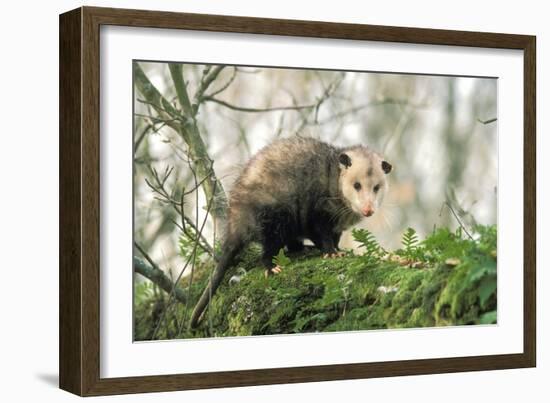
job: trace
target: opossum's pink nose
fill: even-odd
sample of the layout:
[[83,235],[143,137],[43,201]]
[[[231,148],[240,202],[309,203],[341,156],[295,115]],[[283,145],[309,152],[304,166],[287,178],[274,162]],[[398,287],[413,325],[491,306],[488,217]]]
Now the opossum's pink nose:
[[365,217],[369,217],[373,215],[374,214],[374,210],[371,205],[367,206],[362,209],[362,213]]

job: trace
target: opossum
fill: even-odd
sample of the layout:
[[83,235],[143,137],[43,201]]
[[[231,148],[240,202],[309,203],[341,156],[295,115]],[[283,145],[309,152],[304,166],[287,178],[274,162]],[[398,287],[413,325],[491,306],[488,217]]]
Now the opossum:
[[250,242],[260,242],[263,248],[262,262],[267,274],[278,274],[282,269],[273,263],[273,258],[283,247],[292,252],[301,250],[304,246],[303,241],[308,238],[326,256],[337,256],[339,240],[344,230],[359,222],[361,218],[372,216],[380,206],[388,189],[386,177],[392,170],[392,165],[371,149],[362,145],[339,148],[314,139],[296,137],[277,140],[260,150],[248,163],[230,193],[226,232],[222,247],[222,252],[216,268],[207,286],[194,309],[190,322],[191,328],[196,327],[204,311],[238,253]]

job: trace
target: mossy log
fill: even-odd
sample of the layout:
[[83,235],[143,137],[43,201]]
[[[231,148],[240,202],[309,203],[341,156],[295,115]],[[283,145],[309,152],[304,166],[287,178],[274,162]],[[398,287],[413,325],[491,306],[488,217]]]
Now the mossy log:
[[[350,253],[344,257],[324,259],[318,252],[312,251],[292,256],[280,274],[265,277],[263,269],[257,268],[259,251],[252,248],[236,268],[227,274],[223,284],[217,291],[199,328],[193,331],[185,330],[178,337],[214,337],[385,329],[485,324],[496,323],[496,249],[496,237],[493,245],[478,241],[460,240],[460,247],[453,245],[431,262],[417,263],[393,254],[374,262],[370,259]],[[191,299],[201,291],[206,281],[206,275],[199,279],[192,287]]]

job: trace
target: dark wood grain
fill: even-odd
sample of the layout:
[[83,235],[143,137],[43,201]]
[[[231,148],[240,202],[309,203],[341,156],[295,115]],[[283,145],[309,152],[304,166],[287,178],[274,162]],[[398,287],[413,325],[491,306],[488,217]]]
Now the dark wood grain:
[[85,8],[99,23],[107,25],[120,25],[142,27],[178,29],[225,32],[308,37],[340,39],[380,41],[390,42],[497,48],[523,49],[529,36],[494,33],[415,28],[354,24],[347,24],[327,22],[228,16],[170,12],[105,8],[92,8]]
[[[531,367],[536,365],[535,279],[536,275],[536,190],[535,91],[536,59],[535,40],[534,36],[350,24],[146,11],[83,7],[61,15],[60,22],[60,388],[82,396],[223,387],[334,380]],[[100,180],[99,159],[100,155],[99,116],[99,29],[101,25],[112,25],[326,38],[493,48],[520,49],[524,51],[524,294],[524,350],[522,354],[515,354],[321,366],[316,366],[238,371],[121,378],[100,378],[99,312],[100,274],[99,250],[100,244]]]
[[59,178],[60,182],[59,205],[59,262],[60,266],[59,281],[59,331],[60,335],[59,346],[60,387],[77,394],[81,394],[82,361],[81,354],[83,347],[81,340],[82,329],[81,294],[82,275],[81,258],[81,227],[80,223],[81,211],[80,201],[82,188],[80,163],[81,157],[81,46],[81,10],[75,10],[60,16],[59,83],[59,125],[60,129],[59,146]]
[[461,357],[441,359],[434,359],[353,364],[299,367],[219,372],[173,375],[101,379],[95,386],[88,395],[102,395],[126,393],[135,393],[231,387],[271,384],[296,383],[353,379],[372,378],[457,372],[462,371],[477,371],[531,367],[522,353],[512,355],[499,355],[475,357]]
[[99,30],[100,24],[92,17],[87,9],[82,8],[82,33],[83,37],[82,54],[82,159],[81,163],[82,175],[82,193],[81,206],[83,213],[81,218],[82,230],[82,279],[83,283],[82,292],[82,341],[83,345],[82,356],[83,363],[82,386],[83,394],[89,394],[94,388],[99,378],[100,365],[99,361],[100,325],[100,210],[100,168],[99,93],[100,83],[99,76],[100,72],[99,63]]
[[536,224],[536,101],[536,37],[530,37],[524,47],[524,255],[524,356],[531,366],[536,366]]

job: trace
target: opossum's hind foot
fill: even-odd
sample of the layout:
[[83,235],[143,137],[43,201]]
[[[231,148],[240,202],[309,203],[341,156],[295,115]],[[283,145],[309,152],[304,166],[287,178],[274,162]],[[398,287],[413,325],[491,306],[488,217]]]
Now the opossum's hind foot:
[[346,252],[344,251],[336,251],[338,252],[330,253],[325,253],[323,256],[324,259],[334,258],[338,258],[346,256]]
[[282,272],[282,268],[279,266],[277,265],[273,267],[266,269],[264,272],[265,277],[267,278],[272,275],[281,273]]

